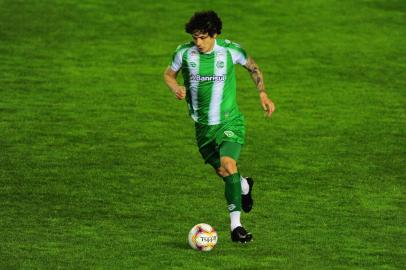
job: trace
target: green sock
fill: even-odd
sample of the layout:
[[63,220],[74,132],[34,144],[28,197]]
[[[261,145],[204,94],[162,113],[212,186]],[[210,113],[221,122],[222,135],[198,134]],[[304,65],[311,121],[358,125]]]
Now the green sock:
[[241,211],[241,190],[240,175],[238,172],[236,173],[223,178],[225,183],[225,196],[227,201],[228,207],[229,212],[237,211]]

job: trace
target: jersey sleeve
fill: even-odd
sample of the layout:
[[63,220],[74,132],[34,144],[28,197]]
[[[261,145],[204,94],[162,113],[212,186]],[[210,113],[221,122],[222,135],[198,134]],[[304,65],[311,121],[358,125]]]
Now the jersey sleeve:
[[182,65],[182,57],[181,50],[179,50],[180,45],[175,51],[173,54],[171,64],[170,62],[170,67],[173,71],[178,72],[180,69]]
[[232,58],[233,64],[237,64],[244,65],[247,63],[248,57],[246,51],[238,44],[227,40],[224,42],[228,43],[228,46],[227,46],[230,52]]
[[186,50],[190,47],[189,44],[182,44],[184,45],[179,45],[176,49],[172,57],[172,60],[170,64],[170,68],[174,71],[177,72],[181,69],[183,60],[183,55]]

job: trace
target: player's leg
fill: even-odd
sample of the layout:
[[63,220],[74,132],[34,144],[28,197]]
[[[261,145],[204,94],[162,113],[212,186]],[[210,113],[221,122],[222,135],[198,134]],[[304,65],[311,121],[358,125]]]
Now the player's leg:
[[[213,143],[208,144],[203,147],[200,148],[199,151],[201,154],[206,163],[210,164],[213,168],[218,176],[222,178],[223,178],[229,175],[229,174],[225,168],[221,166],[220,155],[220,153],[218,147]],[[242,194],[247,194],[243,190],[249,188],[245,178],[241,177],[241,180]],[[244,178],[245,182],[242,182]]]
[[[253,204],[253,200],[251,194],[254,182],[252,178],[250,177],[245,178],[240,175],[241,192],[242,208],[244,212],[250,212],[252,208]],[[241,144],[226,141],[221,144],[220,151],[221,151],[220,156],[228,156],[233,158],[235,162],[234,162],[237,167],[236,162],[239,158],[242,146]],[[216,172],[223,177],[229,175],[230,172],[227,173],[226,167],[222,166]],[[237,170],[238,173],[238,167]]]
[[225,141],[220,146],[220,154],[221,170],[226,172],[223,177],[225,184],[225,195],[227,202],[230,215],[230,219],[231,237],[233,241],[244,242],[248,242],[252,240],[252,235],[245,230],[241,224],[240,218],[241,214],[242,205],[241,186],[241,177],[238,171],[237,162],[240,154],[241,148],[241,144]]
[[[196,136],[200,152],[205,162],[211,164],[216,171],[217,174],[224,179],[225,185],[225,192],[226,198],[231,210],[229,210],[230,214],[232,231],[232,240],[235,241],[246,242],[251,240],[252,235],[246,232],[240,222],[241,204],[242,190],[245,190],[240,186],[245,184],[244,183],[238,173],[237,164],[242,145],[244,142],[244,127],[242,119],[238,119],[238,121],[233,122],[233,125],[230,124],[226,126],[204,126],[196,125]],[[220,156],[229,157],[221,159]]]
[[251,177],[247,177],[245,178],[241,176],[242,196],[242,207],[243,211],[247,213],[251,211],[253,206],[252,191],[254,183],[253,179]]
[[[221,142],[230,142],[223,145],[220,150],[225,153],[229,153],[236,161],[238,160],[242,145],[245,143],[245,130],[244,117],[240,116],[225,124],[222,128],[221,132],[217,132],[217,141],[221,146]],[[249,177],[245,178],[240,176],[242,200],[242,208],[244,212],[250,212],[253,205],[253,201],[251,193],[254,182],[252,178]],[[234,146],[233,146],[232,142],[240,144],[240,148],[235,148],[238,150],[235,154],[233,151]]]
[[[244,212],[248,212],[251,210],[253,202],[252,201],[251,196],[251,192],[253,184],[253,182],[252,178],[248,177],[246,178],[242,176],[240,176],[241,189],[242,201],[243,201],[242,206]],[[229,174],[225,168],[221,166],[220,158],[219,153],[216,153],[206,160],[206,163],[209,163],[214,169],[216,173],[219,177],[223,178],[229,175]]]
[[219,147],[216,145],[211,143],[199,149],[200,152],[206,163],[209,163],[215,170],[218,175],[223,178],[225,185],[225,195],[227,202],[230,215],[230,225],[232,233],[231,237],[233,241],[246,242],[250,241],[252,239],[252,235],[243,228],[240,221],[241,209],[245,207],[240,204],[244,201],[243,188],[245,179],[238,174],[237,162],[241,149],[241,144],[230,142],[223,142]]
[[228,156],[221,156],[220,160],[221,162],[221,166],[226,173],[223,178],[225,183],[225,195],[227,200],[228,206],[229,211],[241,211],[241,189],[240,176],[237,168],[236,161],[232,158]]
[[[241,175],[240,174],[241,191],[242,207],[243,211],[247,213],[251,211],[253,205],[253,201],[251,193],[253,186],[254,182],[252,178],[250,177],[246,177],[246,178]],[[229,174],[226,169],[221,166],[222,165],[218,166],[218,164],[221,164],[219,159],[215,160],[211,161],[213,162],[208,161],[213,167],[219,177],[223,178],[229,175]]]

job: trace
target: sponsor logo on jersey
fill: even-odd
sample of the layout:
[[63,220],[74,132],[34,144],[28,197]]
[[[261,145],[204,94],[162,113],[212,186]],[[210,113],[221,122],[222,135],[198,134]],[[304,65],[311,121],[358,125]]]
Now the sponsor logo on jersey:
[[224,133],[227,137],[231,137],[235,135],[233,131],[224,131]]
[[190,66],[193,68],[195,68],[197,66],[195,62],[190,62]]
[[225,81],[225,75],[221,75],[219,76],[215,75],[209,76],[201,76],[198,74],[196,75],[191,75],[190,78],[191,81]]

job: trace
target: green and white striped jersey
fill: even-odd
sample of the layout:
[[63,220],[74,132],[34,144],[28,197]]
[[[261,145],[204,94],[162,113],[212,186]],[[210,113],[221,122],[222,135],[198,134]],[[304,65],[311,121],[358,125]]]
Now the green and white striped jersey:
[[236,101],[236,91],[235,64],[245,65],[247,61],[247,54],[239,45],[228,40],[216,39],[214,47],[212,51],[208,53],[200,53],[197,47],[192,42],[178,46],[173,56],[171,64],[171,69],[177,73],[181,68],[186,90],[186,99],[192,119],[199,124],[212,125],[220,124],[241,114]]

